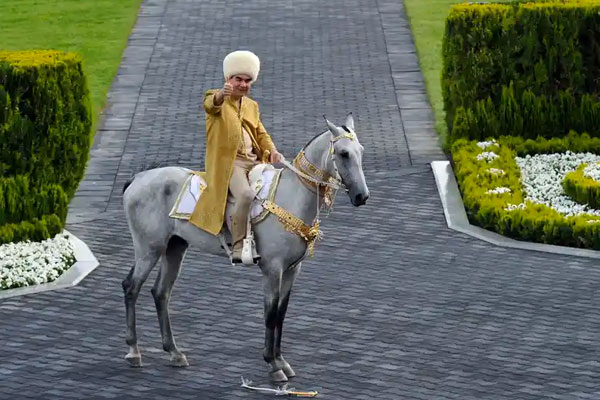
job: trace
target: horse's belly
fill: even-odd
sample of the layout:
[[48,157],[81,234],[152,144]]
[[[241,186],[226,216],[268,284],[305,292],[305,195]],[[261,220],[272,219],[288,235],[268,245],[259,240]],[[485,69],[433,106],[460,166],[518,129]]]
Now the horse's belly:
[[174,234],[182,238],[188,242],[189,246],[196,248],[202,252],[221,256],[225,256],[227,255],[221,246],[219,238],[199,228],[184,220],[177,220]]

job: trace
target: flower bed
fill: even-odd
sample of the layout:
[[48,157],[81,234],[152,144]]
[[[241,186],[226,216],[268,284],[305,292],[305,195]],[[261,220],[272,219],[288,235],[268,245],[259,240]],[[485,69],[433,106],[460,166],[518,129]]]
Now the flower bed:
[[46,283],[55,280],[75,263],[74,248],[67,235],[60,233],[53,238],[38,242],[19,242],[0,245],[0,290]]
[[600,161],[600,139],[572,133],[563,138],[528,140],[518,137],[503,136],[498,139],[486,142],[459,140],[454,143],[452,150],[455,172],[469,219],[472,223],[516,239],[577,247],[600,249],[600,210],[578,203],[565,194],[561,184],[566,174],[576,170],[582,164],[594,164]]

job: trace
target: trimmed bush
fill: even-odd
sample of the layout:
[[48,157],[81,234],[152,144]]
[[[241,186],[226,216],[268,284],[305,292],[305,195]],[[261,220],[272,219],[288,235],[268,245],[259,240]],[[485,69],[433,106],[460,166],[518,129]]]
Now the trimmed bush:
[[41,240],[52,236],[61,231],[66,218],[68,203],[74,194],[83,175],[89,154],[91,118],[89,94],[80,56],[56,51],[33,51],[29,52],[0,52],[0,177],[0,243],[24,240]]
[[600,182],[585,175],[584,171],[588,165],[583,163],[577,170],[566,175],[562,185],[565,192],[567,194],[576,201],[582,204],[586,204],[595,209],[600,209]]
[[500,4],[461,4],[453,7],[446,21],[443,50],[442,90],[449,133],[449,144],[460,138],[479,140],[488,137],[511,135],[533,138],[540,136],[548,138],[565,136],[571,129],[588,132],[593,136],[600,136],[600,57],[600,1],[594,0],[582,1]]
[[[509,136],[502,136],[484,148],[475,141],[460,139],[453,144],[452,149],[455,173],[463,198],[468,217],[471,223],[507,236],[521,240],[585,248],[600,249],[600,217],[586,214],[568,217],[547,206],[525,201],[525,207],[519,207],[524,198],[521,186],[520,170],[514,158],[518,156],[571,151],[576,152],[588,151],[600,155],[600,139],[572,132],[564,138],[544,139],[533,140]],[[511,191],[501,192],[497,188],[506,188]],[[497,157],[490,155],[492,151]]]

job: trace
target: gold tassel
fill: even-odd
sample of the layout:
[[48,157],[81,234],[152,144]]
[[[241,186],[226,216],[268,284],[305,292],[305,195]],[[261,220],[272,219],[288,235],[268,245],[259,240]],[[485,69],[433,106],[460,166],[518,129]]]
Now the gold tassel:
[[316,241],[321,239],[322,237],[322,233],[320,230],[320,221],[316,220],[314,224],[311,228],[309,232],[310,241],[309,242],[309,254],[311,258],[314,256],[314,246]]

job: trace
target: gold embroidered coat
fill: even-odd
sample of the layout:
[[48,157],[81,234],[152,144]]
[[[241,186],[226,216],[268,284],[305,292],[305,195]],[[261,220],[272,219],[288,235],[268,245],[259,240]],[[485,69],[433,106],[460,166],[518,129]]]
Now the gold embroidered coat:
[[272,152],[275,148],[270,136],[260,120],[258,103],[247,97],[242,97],[241,106],[230,98],[226,98],[221,106],[215,106],[213,100],[218,90],[210,90],[205,93],[204,100],[204,108],[206,112],[206,138],[205,177],[207,185],[190,218],[190,222],[196,226],[215,235],[219,233],[222,227],[227,200],[229,183],[233,170],[233,166],[242,137],[242,125],[250,135],[254,150],[260,161],[266,150]]

